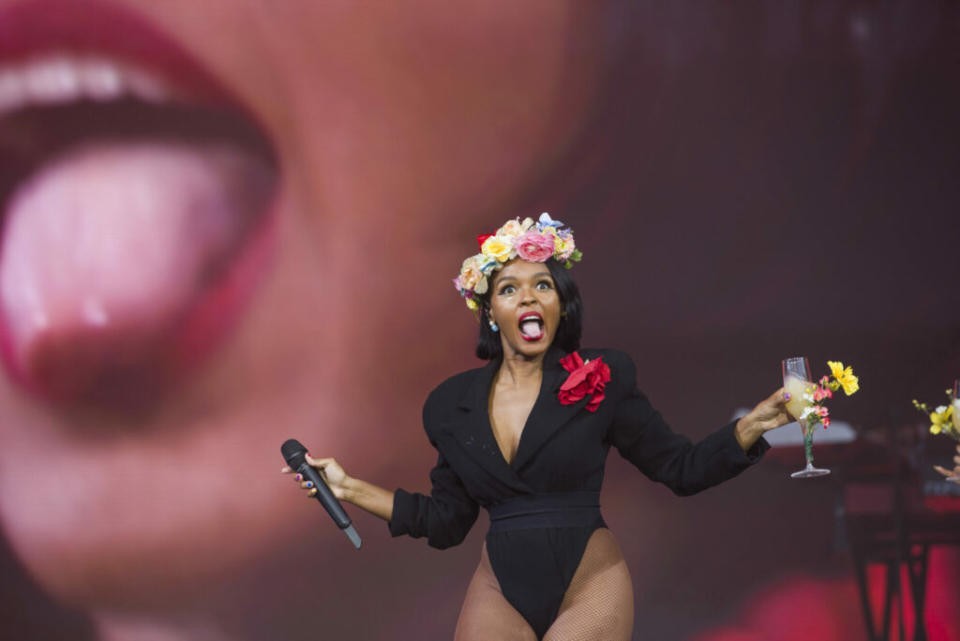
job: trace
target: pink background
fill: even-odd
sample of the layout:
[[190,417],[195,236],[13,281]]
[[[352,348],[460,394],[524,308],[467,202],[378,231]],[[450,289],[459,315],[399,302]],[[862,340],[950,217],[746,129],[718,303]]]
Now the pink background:
[[[818,372],[833,358],[855,365],[863,391],[834,403],[834,416],[856,427],[860,443],[924,423],[909,403],[913,397],[934,401],[960,372],[960,180],[960,12],[953,3],[816,3],[771,1],[751,3],[612,3],[570,20],[564,28],[554,111],[528,101],[522,83],[504,87],[487,77],[522,65],[542,41],[509,31],[510,10],[463,22],[427,2],[410,9],[411,23],[436,38],[383,36],[398,18],[360,10],[339,41],[325,31],[325,8],[290,1],[276,11],[303,23],[301,32],[273,34],[261,52],[267,58],[284,47],[327,71],[275,95],[307,149],[356,144],[376,162],[403,166],[404,153],[347,137],[350,125],[315,110],[328,80],[351,92],[351,63],[398,82],[349,110],[353,118],[388,118],[382,138],[435,120],[447,151],[417,165],[425,151],[411,144],[412,171],[371,169],[364,187],[331,181],[329,195],[341,188],[371,197],[366,207],[340,209],[317,204],[295,187],[326,171],[326,160],[280,146],[302,217],[325,231],[278,250],[350,257],[334,270],[291,268],[271,302],[280,317],[302,291],[340,281],[299,318],[322,338],[335,327],[346,346],[330,353],[337,420],[324,423],[330,401],[319,378],[297,410],[302,426],[265,408],[251,437],[219,436],[229,454],[207,460],[240,507],[273,534],[233,555],[245,526],[230,514],[212,522],[225,554],[194,578],[192,559],[165,574],[159,570],[204,533],[183,524],[165,557],[102,554],[121,593],[128,577],[138,597],[104,596],[81,576],[65,589],[0,537],[0,638],[96,639],[100,612],[195,639],[450,639],[466,584],[478,560],[487,517],[483,514],[463,545],[440,553],[419,540],[391,539],[384,523],[348,505],[365,547],[354,552],[317,506],[304,502],[280,469],[279,445],[288,437],[301,438],[316,455],[336,456],[352,474],[383,486],[425,491],[434,454],[419,426],[419,406],[433,386],[456,371],[480,365],[472,356],[475,324],[449,284],[461,258],[474,251],[473,235],[490,232],[507,218],[549,212],[572,226],[585,260],[573,270],[587,306],[584,345],[618,347],[634,356],[641,386],[677,431],[699,438],[778,388],[780,359],[804,353]],[[612,454],[601,504],[628,560],[636,592],[635,639],[715,641],[865,638],[849,552],[835,540],[834,508],[847,457],[823,454],[838,473],[821,481],[792,481],[803,455],[797,450],[772,456],[731,483],[681,501]],[[223,47],[222,66],[260,50],[228,38],[262,16],[268,31],[272,3],[252,4],[213,16],[181,8],[186,32],[159,7],[143,11],[192,47],[206,28]],[[931,641],[960,641],[960,551],[939,547],[932,552],[926,613]],[[488,97],[477,121],[531,109],[543,131],[529,139],[503,136],[474,157],[469,123],[449,123],[445,91]],[[415,57],[431,79],[448,65],[463,76],[404,94],[398,51]],[[178,452],[156,459],[144,450],[142,474],[172,470],[200,489],[211,482],[178,465]],[[113,504],[117,511],[160,510],[165,501],[194,499],[159,496],[156,488]],[[947,440],[927,439],[921,466],[949,463]],[[0,423],[26,425],[10,407],[25,401],[7,381]],[[38,479],[72,462],[66,452],[34,467]],[[510,53],[488,70],[463,71],[505,46]],[[30,478],[6,476],[8,492],[26,492]],[[303,380],[294,352],[290,367],[269,374]],[[73,528],[111,528],[108,514]],[[12,448],[25,432],[8,429],[0,446]],[[318,350],[304,367],[322,368],[326,353]],[[419,213],[416,199],[444,190]],[[879,603],[880,572],[871,570],[875,603]],[[325,324],[346,309],[350,322]],[[86,464],[77,474],[109,474]],[[221,547],[202,550],[205,564]],[[309,331],[296,335],[309,352]],[[465,40],[464,59],[450,54]],[[138,484],[136,473],[117,482]]]

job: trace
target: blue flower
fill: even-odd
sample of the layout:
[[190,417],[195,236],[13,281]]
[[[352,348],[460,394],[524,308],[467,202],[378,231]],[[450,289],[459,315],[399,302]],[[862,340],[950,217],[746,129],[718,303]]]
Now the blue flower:
[[547,212],[543,212],[539,218],[538,227],[539,230],[542,231],[544,227],[548,227],[559,228],[563,224],[562,222],[553,220]]

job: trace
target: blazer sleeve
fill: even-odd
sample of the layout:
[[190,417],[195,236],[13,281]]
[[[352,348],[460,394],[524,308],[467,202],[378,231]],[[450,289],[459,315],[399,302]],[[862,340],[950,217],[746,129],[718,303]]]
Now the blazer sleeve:
[[406,534],[415,538],[426,537],[430,546],[440,549],[448,548],[462,542],[476,520],[479,510],[478,504],[469,495],[461,479],[451,467],[431,434],[431,428],[435,423],[436,391],[428,399],[424,407],[423,415],[424,425],[431,444],[438,449],[438,461],[430,473],[432,488],[429,496],[419,493],[411,493],[399,488],[395,491],[392,518],[388,524],[391,535],[395,537]]
[[759,460],[770,446],[762,437],[745,453],[735,438],[736,421],[724,426],[695,444],[683,435],[673,432],[659,412],[654,409],[644,394],[637,388],[635,366],[627,354],[618,353],[616,375],[624,386],[607,438],[624,458],[631,462],[652,480],[665,484],[677,495],[684,496],[694,494],[734,477]]

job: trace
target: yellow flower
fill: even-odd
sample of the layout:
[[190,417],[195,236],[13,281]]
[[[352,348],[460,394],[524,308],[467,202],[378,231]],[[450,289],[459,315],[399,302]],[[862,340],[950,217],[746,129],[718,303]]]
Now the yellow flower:
[[843,367],[843,362],[829,361],[827,363],[831,370],[832,376],[839,382],[847,396],[851,395],[859,390],[859,378],[853,374],[852,366]]
[[568,237],[565,239],[558,236],[554,237],[555,243],[555,256],[562,260],[567,260],[573,253],[576,248],[572,237]]
[[512,245],[504,240],[496,236],[491,236],[485,240],[481,248],[482,255],[495,259],[500,262],[505,262],[509,260],[512,249]]
[[954,409],[952,406],[940,407],[929,415],[932,423],[929,431],[933,434],[939,434],[945,430],[949,432],[952,424],[952,417]]
[[466,304],[467,306],[470,310],[475,311],[479,309],[479,305],[476,301],[471,298],[467,298],[466,300],[465,298]]

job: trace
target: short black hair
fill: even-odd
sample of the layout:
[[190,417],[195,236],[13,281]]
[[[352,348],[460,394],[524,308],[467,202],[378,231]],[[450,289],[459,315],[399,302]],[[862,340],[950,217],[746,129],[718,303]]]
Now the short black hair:
[[[552,344],[562,349],[566,354],[579,349],[582,334],[583,304],[579,290],[568,269],[555,259],[550,257],[545,263],[555,284],[561,305],[561,316],[559,325]],[[494,332],[489,325],[490,298],[492,291],[493,274],[489,275],[490,287],[486,293],[475,298],[480,306],[480,319],[478,340],[476,354],[479,359],[491,360],[502,356],[502,346],[499,332]]]

